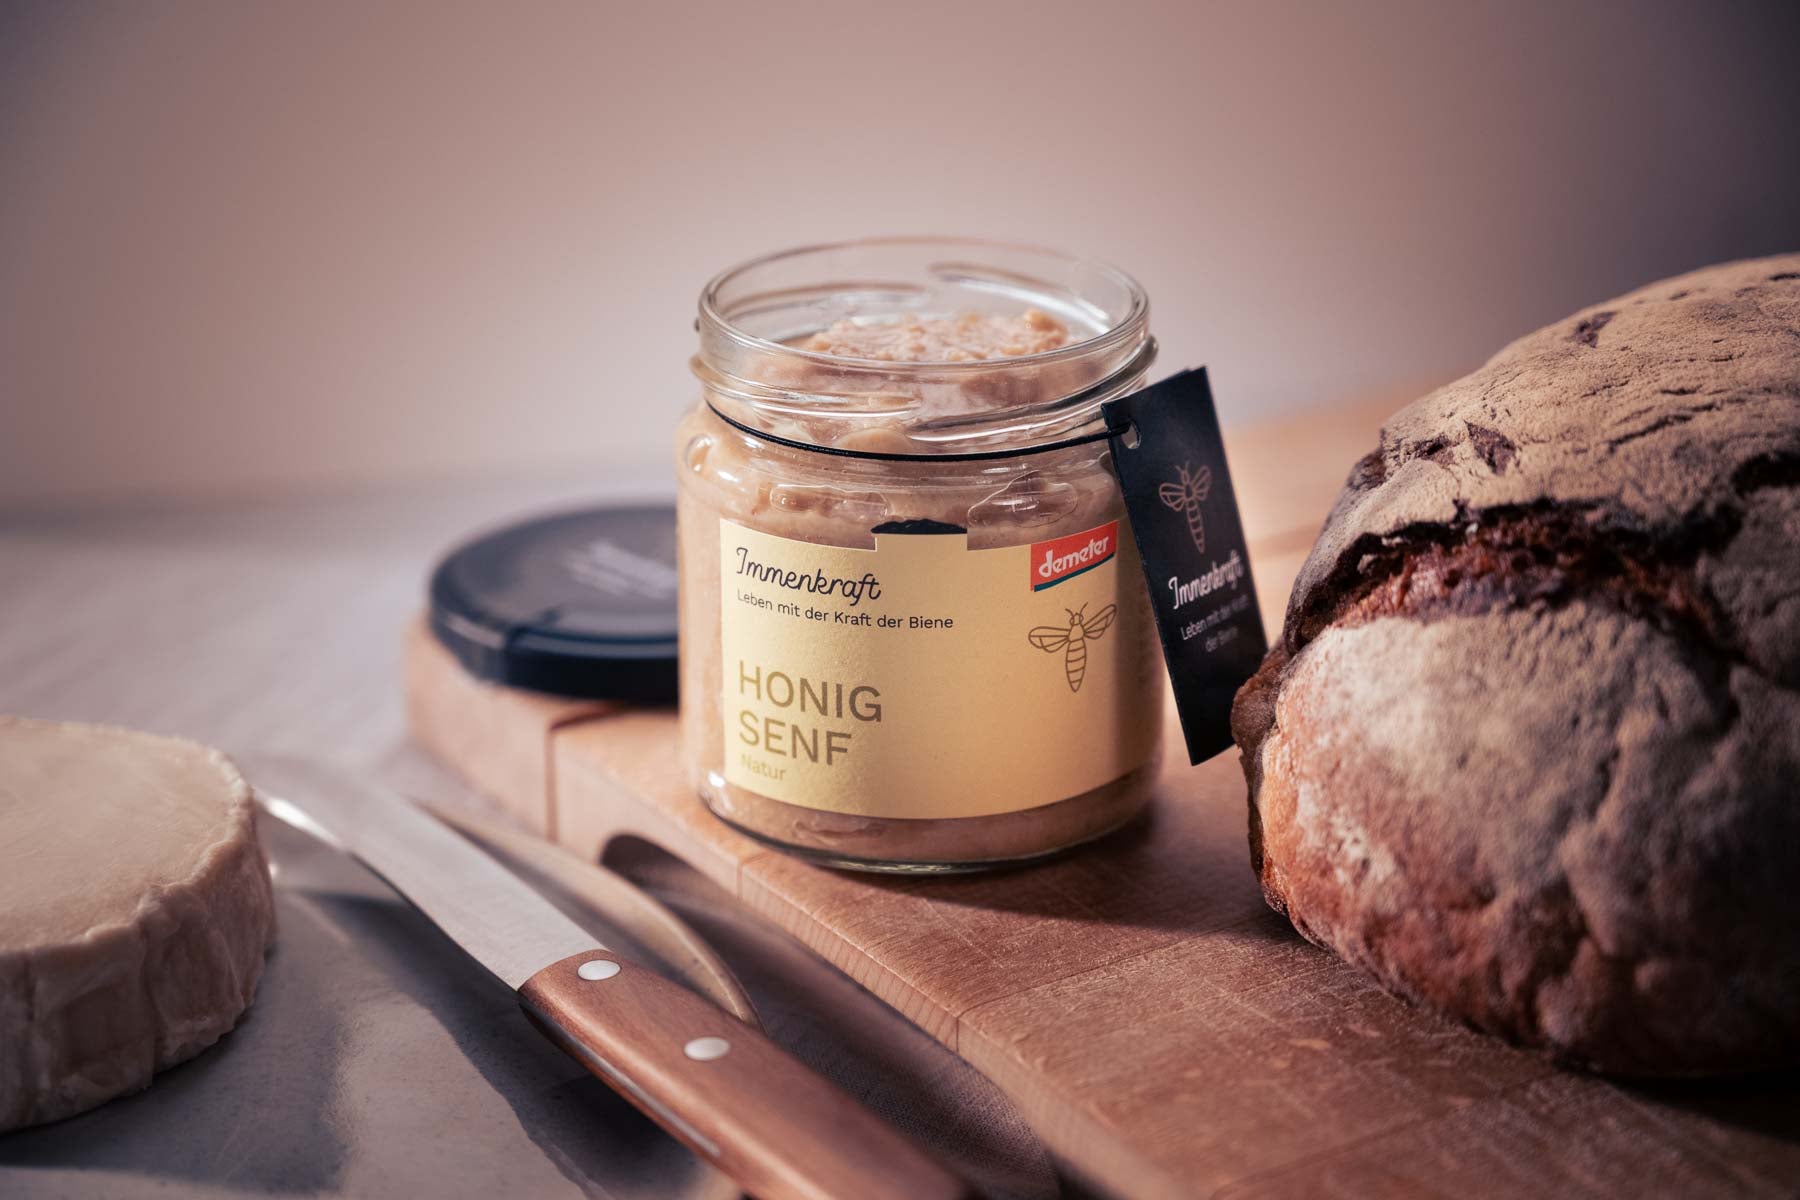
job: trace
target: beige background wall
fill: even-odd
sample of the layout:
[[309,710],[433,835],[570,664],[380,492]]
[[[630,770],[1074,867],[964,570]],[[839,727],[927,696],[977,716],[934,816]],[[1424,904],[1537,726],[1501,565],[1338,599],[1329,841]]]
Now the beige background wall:
[[402,4],[69,4],[13,1],[0,17],[0,507],[325,487],[449,475],[568,469],[658,478],[687,381],[693,297],[706,276],[737,259],[789,244],[874,232],[964,232],[1048,243],[1117,261],[1148,283],[1168,363],[1211,363],[1228,423],[1436,381],[1469,368],[1504,341],[1592,299],[1710,260],[1800,247],[1799,6],[1653,3],[1083,4]]

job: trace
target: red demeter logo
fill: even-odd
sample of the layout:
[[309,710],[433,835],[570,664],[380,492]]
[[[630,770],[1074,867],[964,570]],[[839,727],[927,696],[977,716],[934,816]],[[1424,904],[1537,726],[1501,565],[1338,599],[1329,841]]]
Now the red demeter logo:
[[1099,566],[1114,557],[1118,544],[1118,521],[1056,539],[1032,544],[1030,560],[1030,585],[1034,591],[1041,591]]

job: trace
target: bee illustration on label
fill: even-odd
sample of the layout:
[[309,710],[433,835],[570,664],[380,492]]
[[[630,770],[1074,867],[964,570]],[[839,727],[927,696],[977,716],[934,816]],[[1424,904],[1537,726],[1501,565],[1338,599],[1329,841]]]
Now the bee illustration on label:
[[1203,554],[1205,550],[1205,535],[1202,504],[1209,494],[1211,482],[1210,468],[1205,465],[1191,475],[1187,465],[1179,466],[1180,484],[1163,483],[1157,491],[1164,505],[1185,515],[1196,551]]
[[1068,610],[1069,622],[1067,626],[1041,626],[1031,629],[1027,636],[1033,646],[1048,653],[1063,651],[1066,678],[1072,693],[1080,692],[1087,666],[1087,643],[1103,636],[1115,620],[1117,605],[1108,604],[1091,618],[1084,618],[1086,605],[1076,610]]

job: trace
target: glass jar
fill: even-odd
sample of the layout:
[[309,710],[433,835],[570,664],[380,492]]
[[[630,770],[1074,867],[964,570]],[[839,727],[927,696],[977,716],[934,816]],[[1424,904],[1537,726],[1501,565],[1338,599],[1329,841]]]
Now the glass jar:
[[[1144,290],[1121,271],[1036,248],[955,239],[880,239],[807,248],[755,260],[716,277],[701,296],[695,369],[703,397],[678,430],[682,752],[693,784],[714,814],[754,838],[838,867],[915,872],[966,870],[1034,858],[1094,839],[1124,824],[1147,803],[1160,752],[1164,683],[1158,645],[1100,414],[1101,402],[1140,388],[1155,353]],[[976,328],[989,319],[1010,329],[1068,331],[1060,346],[1008,345],[941,354],[913,329]],[[830,331],[847,331],[858,356],[844,355]]]

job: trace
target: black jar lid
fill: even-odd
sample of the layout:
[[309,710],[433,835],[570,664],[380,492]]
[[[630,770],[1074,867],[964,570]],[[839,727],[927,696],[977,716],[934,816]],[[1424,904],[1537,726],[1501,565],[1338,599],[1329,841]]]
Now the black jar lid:
[[430,624],[435,635],[473,675],[501,684],[573,697],[663,703],[675,700],[677,647],[675,515],[670,505],[647,505],[588,509],[535,518],[483,535],[457,548],[438,564],[430,580]]

